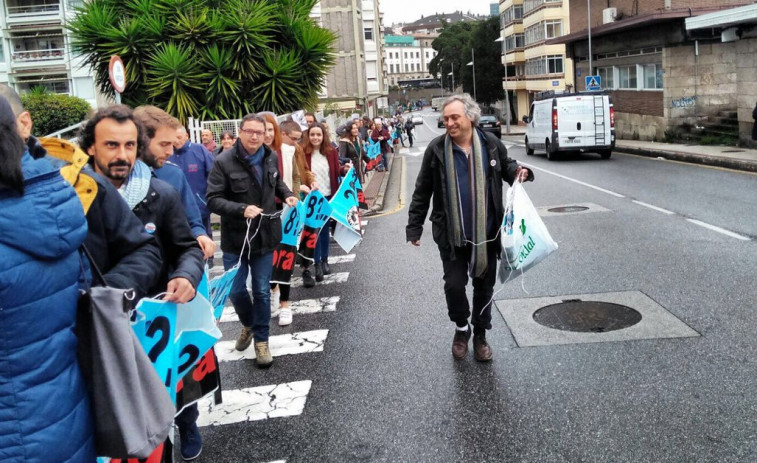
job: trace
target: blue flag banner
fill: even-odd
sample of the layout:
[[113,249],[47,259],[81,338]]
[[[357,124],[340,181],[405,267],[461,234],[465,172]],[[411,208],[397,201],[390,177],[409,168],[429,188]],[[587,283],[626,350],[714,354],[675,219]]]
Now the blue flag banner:
[[369,140],[366,149],[366,154],[370,160],[376,159],[376,158],[381,155],[381,150],[380,143]]
[[209,285],[210,287],[210,302],[213,307],[214,315],[216,320],[220,319],[224,307],[227,300],[235,277],[240,267],[237,265],[226,271],[222,274],[210,281]]
[[194,299],[185,304],[177,304],[161,300],[149,298],[142,299],[137,306],[138,317],[132,328],[159,375],[163,380],[172,399],[176,402],[176,386],[182,377],[221,337],[220,331],[216,325],[211,304],[199,291]]
[[282,244],[296,247],[298,243],[300,234],[305,223],[305,217],[304,213],[306,208],[303,202],[299,201],[295,207],[286,206],[282,214]]
[[331,215],[338,223],[334,236],[335,241],[348,253],[362,238],[359,210],[359,205],[358,192],[362,190],[353,165],[347,173],[339,188],[330,201],[332,210]]
[[332,207],[320,191],[314,189],[304,200],[305,215],[304,226],[302,232],[302,236],[299,244],[298,253],[305,259],[312,262],[314,259],[315,249],[319,232],[329,218],[332,211]]

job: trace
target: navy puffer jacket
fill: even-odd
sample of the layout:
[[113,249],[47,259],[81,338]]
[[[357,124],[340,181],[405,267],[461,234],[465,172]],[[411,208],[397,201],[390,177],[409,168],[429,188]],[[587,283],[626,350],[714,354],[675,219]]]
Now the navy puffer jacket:
[[24,159],[25,194],[21,196],[13,191],[0,187],[0,462],[95,462],[91,410],[76,355],[76,339],[73,332],[78,294],[77,282],[80,271],[79,247],[87,235],[87,225],[82,206],[74,191],[46,159],[33,160],[27,155]]

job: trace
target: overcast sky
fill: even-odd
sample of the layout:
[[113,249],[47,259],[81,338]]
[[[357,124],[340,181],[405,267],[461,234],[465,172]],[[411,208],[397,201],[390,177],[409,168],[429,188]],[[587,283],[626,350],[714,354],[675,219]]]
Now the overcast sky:
[[490,14],[490,3],[498,3],[498,0],[470,0],[466,1],[454,0],[380,0],[380,8],[384,15],[384,26],[387,27],[394,23],[405,22],[411,22],[420,19],[421,15],[426,16],[432,15],[438,13],[451,13],[455,11],[470,12],[476,14]]

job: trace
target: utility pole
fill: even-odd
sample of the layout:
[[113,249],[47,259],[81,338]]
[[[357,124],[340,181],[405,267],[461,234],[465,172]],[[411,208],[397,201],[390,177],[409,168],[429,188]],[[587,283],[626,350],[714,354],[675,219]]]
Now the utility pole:
[[474,96],[474,100],[477,100],[476,88],[475,59],[475,55],[473,47],[471,50],[472,57],[472,61],[467,64],[472,66],[473,86]]
[[452,93],[454,94],[455,89],[454,74],[454,62],[452,62],[451,65],[451,72],[447,75],[451,75],[452,77]]
[[495,42],[503,42],[503,54],[505,57],[505,76],[504,83],[506,107],[506,133],[509,135],[511,131],[511,127],[510,118],[511,120],[509,94],[508,85],[507,46],[507,41],[506,37],[500,36]]
[[587,0],[587,4],[588,32],[588,43],[589,65],[589,69],[588,73],[591,77],[593,75],[592,57],[592,52],[591,29],[591,8],[590,4],[591,0]]

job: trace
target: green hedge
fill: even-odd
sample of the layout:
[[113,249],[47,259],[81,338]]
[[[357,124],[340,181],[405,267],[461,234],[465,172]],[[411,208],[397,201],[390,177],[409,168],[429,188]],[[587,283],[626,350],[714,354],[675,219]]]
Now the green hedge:
[[75,124],[87,119],[92,109],[87,101],[76,97],[61,94],[32,92],[21,97],[25,109],[31,114],[33,121],[33,135],[38,136],[44,136]]

